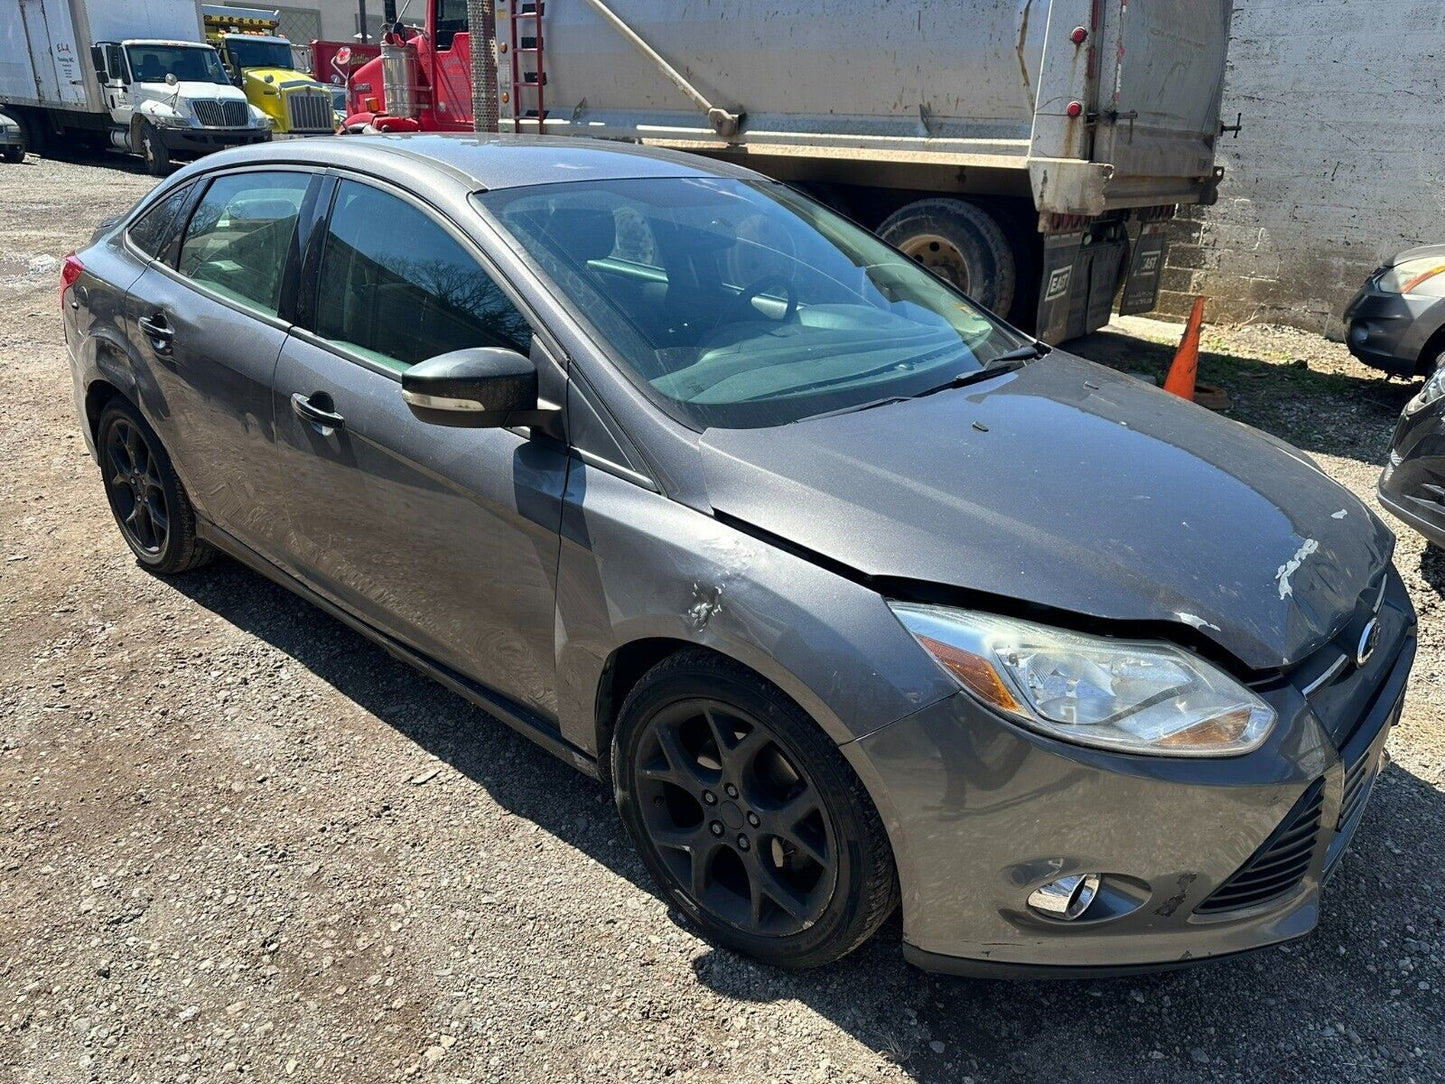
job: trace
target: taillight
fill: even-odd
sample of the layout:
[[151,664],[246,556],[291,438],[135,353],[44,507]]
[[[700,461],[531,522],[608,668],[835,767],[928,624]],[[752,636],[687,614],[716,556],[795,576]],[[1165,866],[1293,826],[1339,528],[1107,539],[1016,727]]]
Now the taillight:
[[64,299],[66,291],[77,282],[84,270],[83,264],[73,251],[65,256],[61,272],[60,283],[60,295],[62,309],[64,306]]

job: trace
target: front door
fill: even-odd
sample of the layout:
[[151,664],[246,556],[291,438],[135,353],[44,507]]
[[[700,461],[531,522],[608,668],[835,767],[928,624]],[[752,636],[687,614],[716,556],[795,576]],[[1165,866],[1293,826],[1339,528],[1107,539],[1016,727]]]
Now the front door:
[[547,717],[555,713],[555,589],[561,507],[568,460],[565,448],[507,430],[446,428],[419,422],[401,399],[400,375],[412,363],[468,346],[506,346],[551,364],[541,350],[532,351],[533,328],[459,237],[408,198],[370,185],[342,180],[325,233],[309,331],[294,331],[282,350],[275,381],[277,440],[288,485],[290,530],[287,559],[311,587],[385,633]]
[[229,173],[211,180],[187,222],[173,267],[163,259],[151,263],[127,296],[127,327],[145,361],[140,396],[199,513],[251,547],[267,552],[283,542],[284,515],[277,504],[282,481],[277,471],[271,401],[272,376],[289,326],[282,301],[297,261],[297,230],[309,187],[320,179],[305,171],[267,171]]
[[124,47],[117,43],[103,43],[99,46],[104,64],[103,94],[106,106],[114,123],[128,128],[133,115],[134,104],[131,97],[130,78]]

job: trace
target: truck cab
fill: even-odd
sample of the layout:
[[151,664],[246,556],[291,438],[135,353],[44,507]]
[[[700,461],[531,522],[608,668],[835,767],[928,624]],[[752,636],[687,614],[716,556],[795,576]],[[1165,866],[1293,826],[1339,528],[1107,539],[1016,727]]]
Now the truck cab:
[[168,172],[173,158],[194,158],[213,150],[269,140],[271,128],[263,113],[250,107],[245,96],[231,84],[213,47],[195,42],[149,39],[97,42],[92,49],[93,62],[111,124],[109,136],[112,145],[144,156],[148,171],[157,176]]
[[278,12],[261,9],[223,7],[208,5],[203,8],[207,40],[215,47],[231,83],[243,92],[247,100],[269,118],[274,132],[283,135],[308,135],[331,134],[336,128],[328,87],[295,68],[291,42],[275,32],[279,29]]

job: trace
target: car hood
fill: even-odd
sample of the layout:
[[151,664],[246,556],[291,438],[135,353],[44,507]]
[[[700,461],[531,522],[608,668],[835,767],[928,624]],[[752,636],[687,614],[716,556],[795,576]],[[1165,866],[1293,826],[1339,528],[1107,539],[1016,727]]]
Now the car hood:
[[1046,358],[982,384],[888,405],[764,430],[707,430],[699,440],[708,494],[714,510],[866,575],[946,585],[1108,620],[1189,625],[1254,670],[1296,663],[1342,626],[1393,551],[1392,533],[1361,502],[1284,442],[1169,395],[1138,380],[1055,351]]
[[1415,259],[1438,259],[1445,258],[1445,243],[1419,246],[1399,252],[1389,259],[1383,266],[1392,267]]

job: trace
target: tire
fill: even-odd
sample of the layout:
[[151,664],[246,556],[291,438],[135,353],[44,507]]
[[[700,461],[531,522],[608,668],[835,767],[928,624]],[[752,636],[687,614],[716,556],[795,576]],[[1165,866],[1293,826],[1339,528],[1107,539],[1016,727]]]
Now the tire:
[[24,162],[26,155],[26,148],[22,145],[12,145],[6,145],[3,149],[3,158],[5,162],[12,164],[18,164]]
[[215,551],[196,536],[196,514],[159,438],[131,403],[115,398],[103,409],[97,429],[97,443],[103,483],[110,507],[122,536],[142,566],[158,574],[178,574],[200,567],[212,559]]
[[909,203],[888,217],[876,231],[882,239],[954,285],[993,313],[1007,315],[1014,300],[1017,277],[1016,257],[1002,226],[993,216],[975,204],[956,199],[934,198]]
[[170,152],[161,141],[158,129],[148,121],[138,118],[133,125],[131,142],[133,149],[142,156],[147,174],[159,177],[168,175],[172,167]]
[[745,667],[707,651],[687,649],[659,663],[639,680],[622,705],[611,751],[616,803],[624,824],[664,896],[716,944],[776,966],[799,969],[831,963],[864,943],[898,905],[899,890],[891,849],[873,802],[832,741],[785,695]]

